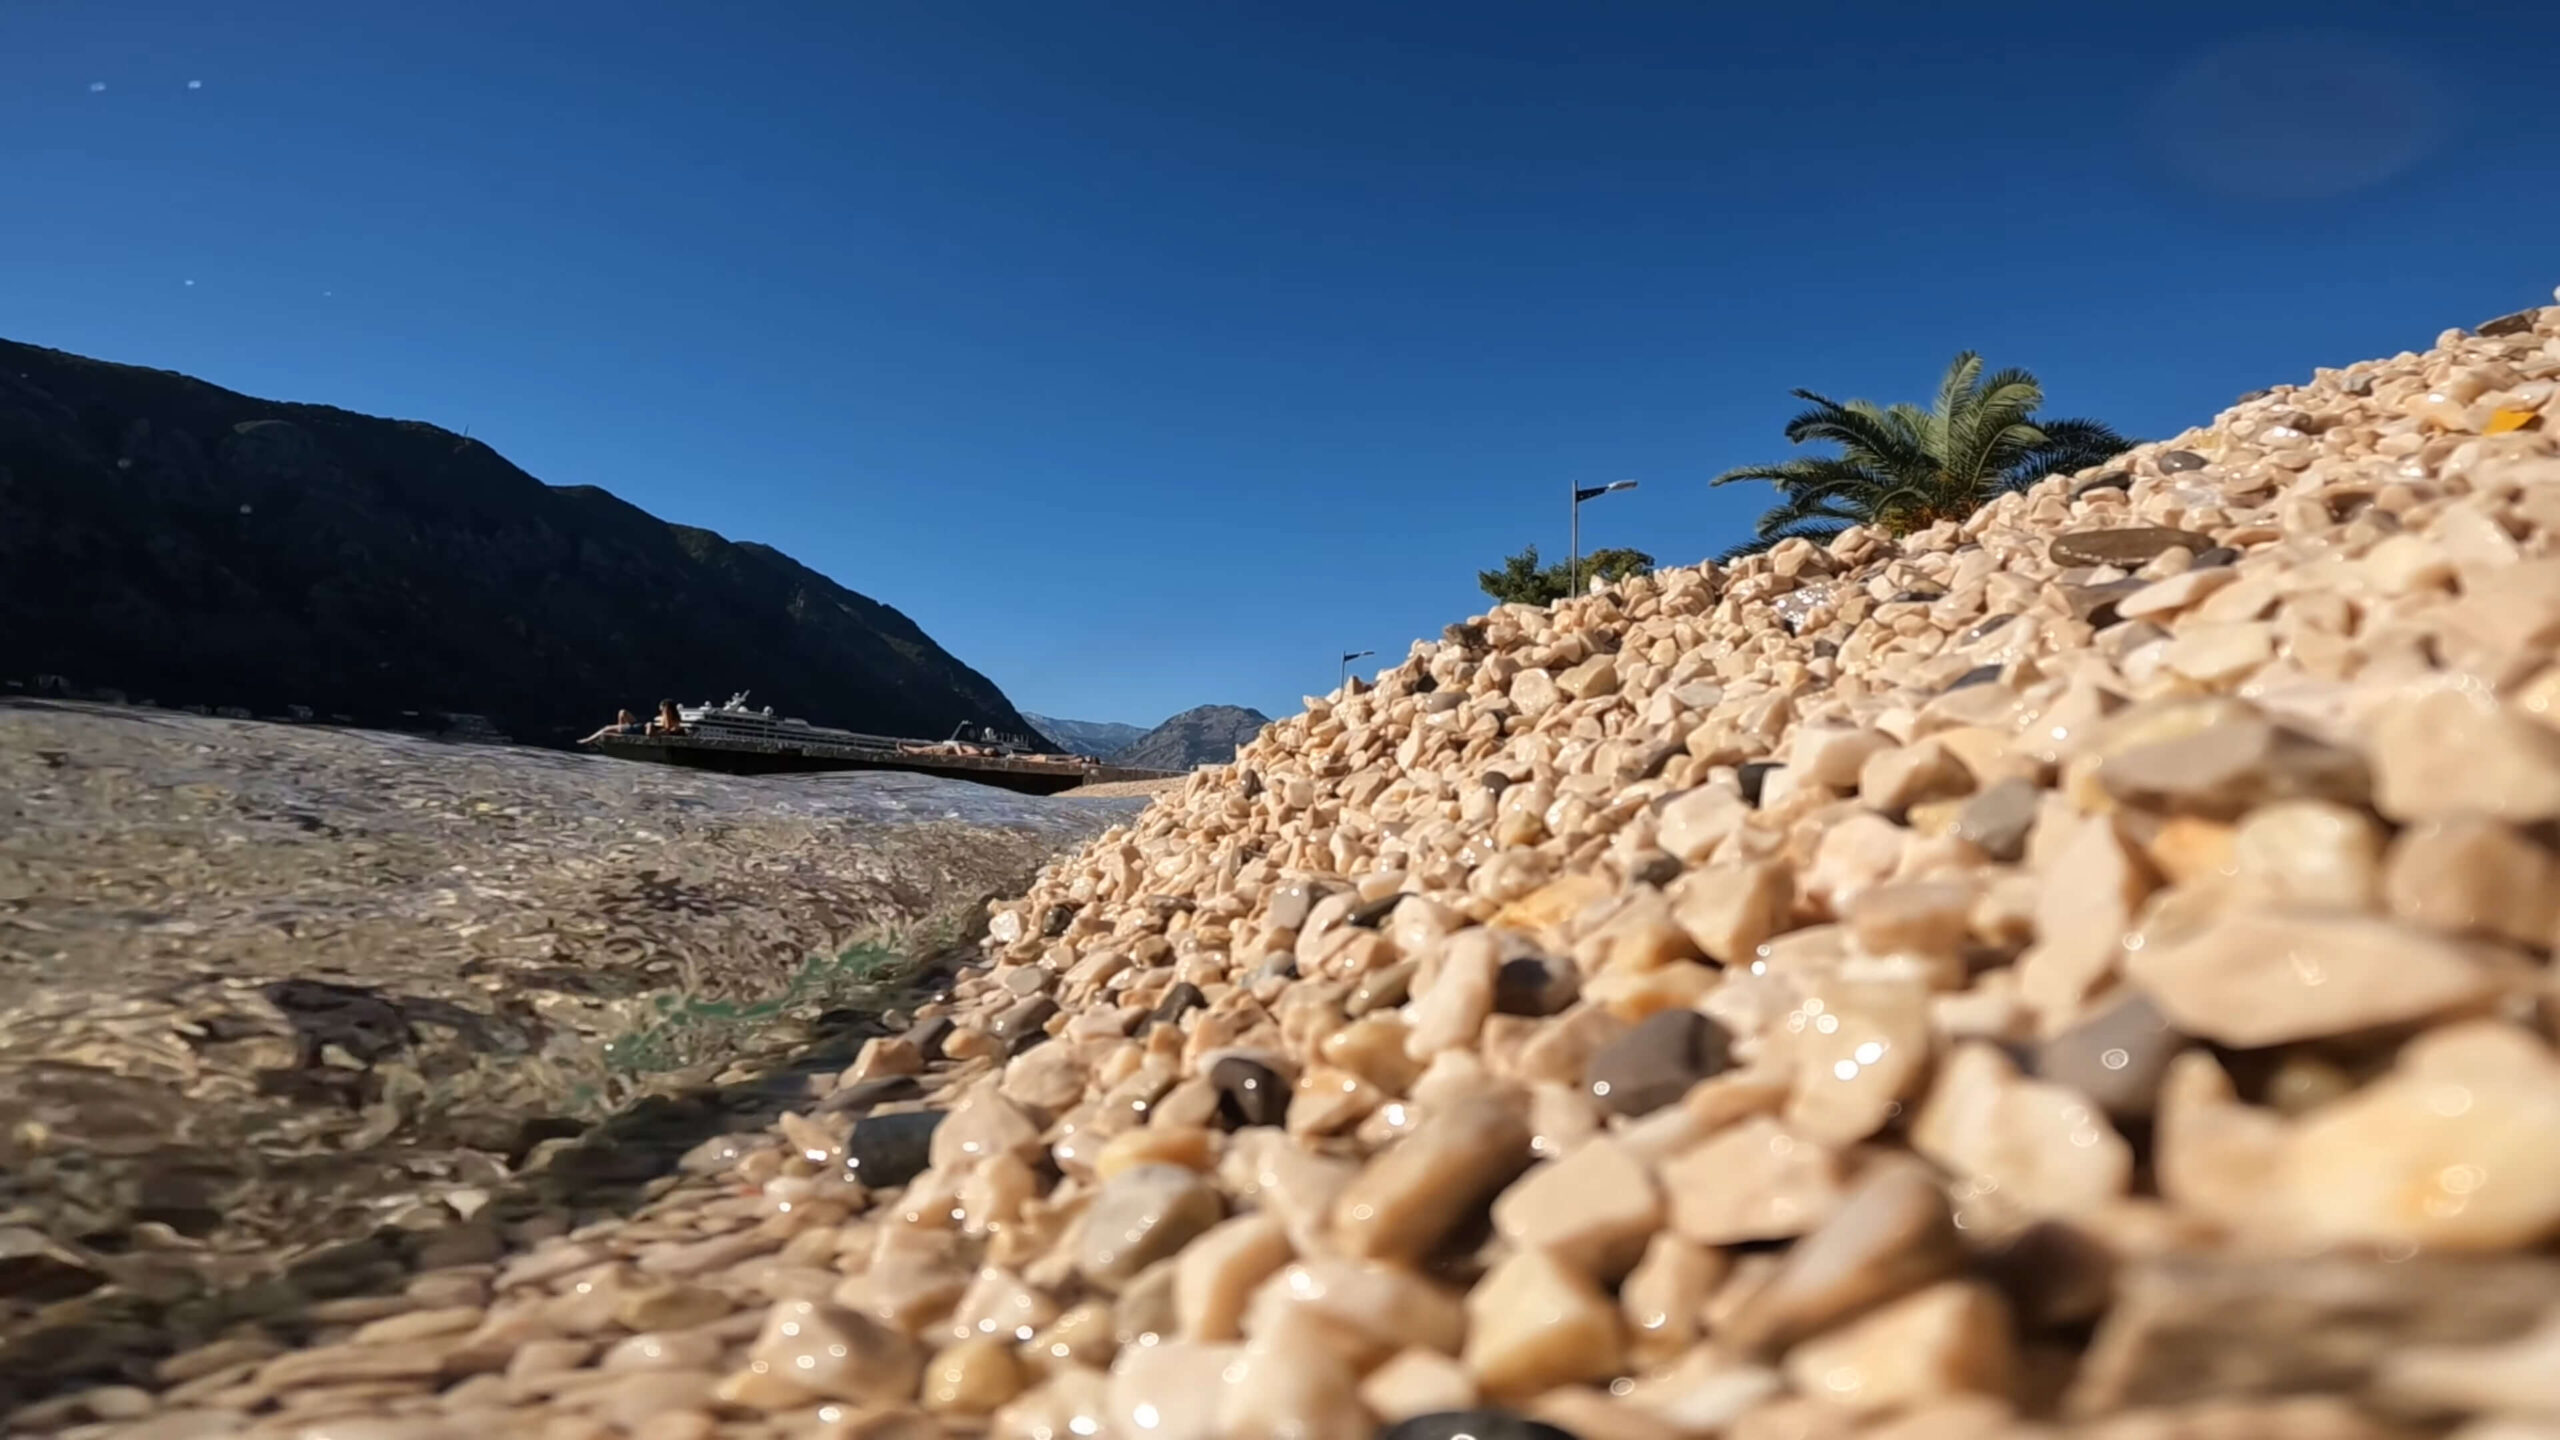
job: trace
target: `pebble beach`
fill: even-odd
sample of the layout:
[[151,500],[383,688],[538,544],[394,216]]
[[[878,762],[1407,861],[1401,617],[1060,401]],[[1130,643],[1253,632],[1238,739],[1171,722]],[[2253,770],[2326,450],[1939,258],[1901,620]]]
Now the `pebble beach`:
[[5,1433],[82,1440],[927,1440],[1557,1440],[2553,1440],[2560,1424],[2560,991],[2560,305],[2270,388],[2199,427],[1909,536],[1853,532],[1471,618],[1185,779],[991,908],[976,967],[911,1001],[773,1124],[704,1141],[636,1210],[226,1331],[115,1382],[51,1396],[6,1417]]

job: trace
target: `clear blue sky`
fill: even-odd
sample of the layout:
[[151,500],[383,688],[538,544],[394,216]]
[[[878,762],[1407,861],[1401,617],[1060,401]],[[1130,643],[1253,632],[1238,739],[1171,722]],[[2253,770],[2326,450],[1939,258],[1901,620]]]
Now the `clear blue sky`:
[[1568,484],[1635,476],[1643,488],[1586,507],[1585,540],[1692,562],[1738,539],[1764,495],[1702,484],[1720,468],[1781,454],[1789,387],[1919,400],[1959,347],[2045,376],[2052,408],[2155,436],[2207,419],[2242,390],[2429,343],[2439,329],[2549,300],[2560,269],[2560,111],[2541,6],[1868,4],[835,3],[4,0],[0,24],[0,336],[192,373],[238,390],[468,428],[547,482],[601,484],[667,517],[770,543],[907,613],[1030,710],[1142,724],[1211,701],[1284,712],[1332,682],[1339,651],[1375,648],[1381,662],[1482,605],[1472,573],[1527,542],[1563,551]]

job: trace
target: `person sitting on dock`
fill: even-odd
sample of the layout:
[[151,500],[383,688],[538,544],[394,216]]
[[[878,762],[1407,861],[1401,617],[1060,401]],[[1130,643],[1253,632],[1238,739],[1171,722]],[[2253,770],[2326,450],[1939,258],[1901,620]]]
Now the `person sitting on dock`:
[[685,733],[686,728],[682,722],[675,702],[669,699],[661,701],[657,715],[648,728],[648,734],[671,736]]

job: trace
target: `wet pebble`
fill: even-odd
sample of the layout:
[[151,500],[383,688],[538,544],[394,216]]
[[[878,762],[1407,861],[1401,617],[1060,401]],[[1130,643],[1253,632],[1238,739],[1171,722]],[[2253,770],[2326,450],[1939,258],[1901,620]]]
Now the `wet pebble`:
[[2213,537],[2181,529],[2159,526],[2129,526],[2113,528],[2075,531],[2056,536],[2048,547],[2050,559],[2058,565],[2109,565],[2134,569],[2177,547],[2197,553],[2214,547]]
[[1571,1004],[1579,990],[1579,979],[1571,960],[1542,956],[1525,956],[1504,961],[1495,974],[1494,1013],[1517,1016],[1540,1017],[1555,1014]]
[[1394,911],[1409,897],[1399,892],[1380,896],[1355,906],[1344,915],[1342,924],[1374,930],[1380,928]]
[[1107,1288],[1117,1288],[1160,1259],[1164,1259],[1224,1217],[1219,1195],[1191,1168],[1166,1164],[1145,1164],[1118,1173],[1106,1182],[1084,1219],[1078,1269],[1088,1279]]
[[2063,598],[2073,618],[2086,621],[2093,629],[2104,629],[2119,622],[2118,605],[2148,588],[2147,582],[2130,577],[2113,581],[2067,587]]
[[935,1016],[918,1022],[906,1035],[924,1061],[933,1062],[944,1058],[944,1045],[955,1028],[955,1021],[948,1016]]
[[1955,815],[1954,834],[1978,847],[1991,859],[2005,863],[2017,860],[2024,853],[2025,843],[2038,818],[2042,792],[2029,780],[2012,776],[1967,799]]
[[1957,638],[1958,645],[1969,645],[1988,637],[2016,621],[2018,615],[2004,613],[1991,615],[1963,631]]
[[1167,1024],[1179,1026],[1183,1017],[1193,1010],[1205,1007],[1207,1003],[1205,993],[1196,985],[1189,982],[1178,982],[1167,990],[1163,998],[1149,1014],[1144,1023],[1145,1028]]
[[1045,1026],[1061,1011],[1058,1002],[1048,995],[1036,995],[1020,1002],[997,1015],[990,1024],[990,1033],[1003,1042],[1008,1053],[1017,1053],[1047,1036]]
[[2042,1042],[2036,1055],[2036,1075],[2086,1094],[2118,1120],[2141,1120],[2152,1114],[2163,1077],[2186,1042],[2147,996],[2131,990],[2106,1003],[2069,1029]]
[[1721,1072],[1731,1064],[1731,1036],[1721,1024],[1695,1010],[1673,1009],[1652,1014],[1593,1054],[1584,1071],[1585,1088],[1606,1110],[1619,1115],[1642,1116],[1677,1101],[1697,1082]]
[[932,1137],[946,1116],[940,1109],[865,1116],[850,1128],[845,1148],[847,1170],[867,1187],[884,1188],[904,1185],[929,1165]]
[[1418,968],[1418,961],[1401,960],[1363,976],[1345,1000],[1345,1015],[1355,1018],[1383,1009],[1403,1005],[1409,996],[1411,982]]
[[1942,693],[1950,692],[1978,685],[1996,682],[2001,678],[2006,668],[2003,664],[1994,663],[1975,667],[1961,674],[1947,684]]
[[815,1113],[860,1115],[880,1105],[908,1101],[919,1097],[924,1093],[922,1084],[914,1077],[892,1075],[845,1085],[831,1093],[815,1107]]
[[1285,1120],[1291,1095],[1289,1085],[1268,1065],[1244,1056],[1221,1057],[1211,1068],[1209,1078],[1218,1095],[1221,1115],[1234,1127],[1277,1126]]

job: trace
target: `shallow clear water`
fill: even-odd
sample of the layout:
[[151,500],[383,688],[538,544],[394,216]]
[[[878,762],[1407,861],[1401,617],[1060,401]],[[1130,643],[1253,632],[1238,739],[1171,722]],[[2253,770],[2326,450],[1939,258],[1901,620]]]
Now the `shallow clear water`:
[[785,812],[814,818],[883,822],[950,821],[1072,833],[1089,832],[1095,815],[1134,814],[1147,806],[1147,797],[1039,797],[937,776],[898,772],[840,772],[795,776],[737,777],[595,757],[533,751],[568,774],[590,776],[663,803],[695,802],[712,808],[768,815]]
[[202,784],[290,809],[317,777],[296,758],[304,744],[370,772],[367,787],[330,786],[333,807],[382,812],[412,808],[399,800],[412,778],[450,788],[456,781],[485,787],[499,803],[600,793],[705,819],[797,817],[820,821],[888,824],[950,821],[1074,837],[1144,809],[1147,797],[1034,796],[937,776],[888,771],[772,776],[735,776],[527,746],[465,742],[388,732],[230,720],[178,712],[21,702],[21,712],[84,710],[156,732],[149,779],[156,784]]

